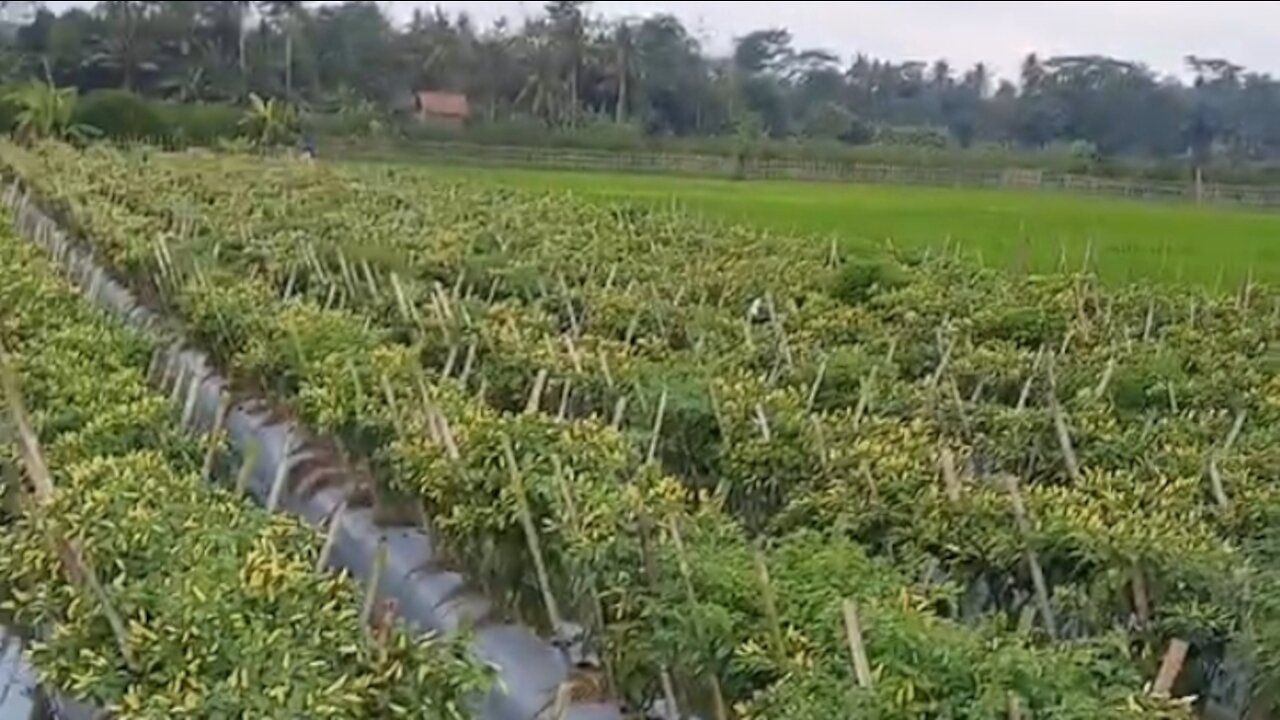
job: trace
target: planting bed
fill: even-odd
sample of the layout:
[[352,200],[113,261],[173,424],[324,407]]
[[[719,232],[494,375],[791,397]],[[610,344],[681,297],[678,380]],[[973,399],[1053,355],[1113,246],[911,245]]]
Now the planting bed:
[[938,254],[868,261],[817,243],[693,221],[677,214],[438,180],[429,169],[313,165],[269,159],[5,146],[0,155],[41,200],[148,303],[172,318],[239,392],[267,398],[288,417],[323,434],[366,481],[335,486],[321,479],[290,484],[288,504],[328,493],[365,505],[375,528],[423,521],[437,545],[432,571],[462,570],[495,605],[468,618],[483,627],[517,620],[538,628],[579,665],[562,686],[578,699],[726,717],[1172,717],[1194,709],[1167,697],[1197,696],[1196,709],[1238,714],[1268,704],[1277,631],[1274,524],[1280,392],[1276,295],[1250,284],[1227,296],[1138,286],[1106,291],[1087,275],[1004,277]]

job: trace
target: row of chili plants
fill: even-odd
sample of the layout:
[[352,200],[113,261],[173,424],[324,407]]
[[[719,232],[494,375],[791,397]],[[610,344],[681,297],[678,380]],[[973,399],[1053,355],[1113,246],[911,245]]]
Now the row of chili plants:
[[[961,455],[972,450],[963,443],[958,429],[970,421],[961,422],[938,411],[940,394],[935,390],[941,379],[933,380],[932,375],[944,375],[937,371],[918,379],[912,378],[912,374],[921,375],[919,371],[903,370],[902,361],[896,366],[892,363],[879,363],[862,358],[864,372],[859,379],[875,376],[874,369],[883,365],[884,386],[876,392],[875,412],[870,416],[865,415],[865,407],[860,417],[853,397],[840,398],[837,394],[833,402],[831,387],[840,387],[839,383],[827,384],[839,379],[837,372],[830,372],[831,378],[824,378],[824,382],[813,382],[822,367],[814,352],[808,362],[806,370],[789,369],[788,378],[779,383],[775,373],[772,384],[766,383],[759,372],[752,373],[752,359],[730,358],[731,363],[738,365],[738,372],[723,374],[712,382],[718,396],[722,397],[718,421],[720,431],[731,440],[725,443],[718,484],[724,489],[715,502],[709,502],[704,498],[690,498],[687,489],[663,480],[649,488],[660,488],[659,495],[675,494],[680,497],[684,512],[703,513],[706,507],[719,507],[724,504],[738,512],[738,517],[747,519],[755,529],[769,528],[775,536],[788,536],[793,528],[807,525],[820,526],[822,522],[829,522],[842,531],[845,537],[868,540],[891,556],[903,567],[918,567],[941,555],[949,565],[958,566],[963,560],[979,565],[989,572],[995,570],[1006,572],[1019,566],[1024,539],[1017,534],[1007,510],[1008,501],[1004,493],[996,488],[975,486],[955,497],[943,492],[937,476],[935,460],[940,439],[945,435],[948,441],[956,443],[956,449]],[[468,538],[484,538],[483,543],[490,543],[489,538],[506,536],[510,552],[491,554],[490,557],[522,557],[526,570],[518,571],[523,577],[512,578],[527,584],[534,584],[529,576],[527,557],[523,557],[526,545],[520,537],[518,517],[520,498],[503,497],[504,492],[513,486],[504,476],[505,471],[499,448],[508,431],[505,427],[489,437],[490,452],[475,456],[486,460],[489,483],[475,484],[473,475],[450,473],[450,462],[456,462],[457,458],[450,458],[446,448],[440,448],[441,443],[428,444],[418,449],[425,449],[425,455],[416,459],[427,464],[407,465],[393,456],[387,464],[403,471],[393,474],[397,478],[412,477],[416,483],[433,482],[439,486],[420,488],[429,499],[436,501],[433,517],[437,522],[444,520],[445,533],[456,541]],[[338,394],[345,392],[370,406],[372,413],[358,411],[346,414],[335,413],[327,420],[331,427],[341,426],[345,421],[352,424],[348,436],[359,434],[360,429],[354,426],[363,425],[366,432],[370,427],[364,418],[391,411],[392,418],[383,423],[384,436],[367,443],[368,448],[385,448],[389,437],[411,437],[440,433],[439,414],[425,413],[425,428],[418,430],[409,426],[398,409],[414,403],[413,397],[396,400],[401,389],[411,389],[420,380],[417,376],[421,371],[417,364],[427,352],[423,344],[431,342],[424,333],[412,333],[411,337],[415,343],[403,368],[398,370],[389,366],[361,377],[360,364],[350,359],[345,362],[325,359],[334,380],[329,389]],[[1032,488],[1030,500],[1038,518],[1043,506],[1060,508],[1064,511],[1055,516],[1057,523],[1046,523],[1053,531],[1046,535],[1052,539],[1056,535],[1064,546],[1062,553],[1069,562],[1076,562],[1072,555],[1079,553],[1082,546],[1089,551],[1106,553],[1103,558],[1095,561],[1106,572],[1084,573],[1083,577],[1103,580],[1117,586],[1125,584],[1126,580],[1113,578],[1115,567],[1132,568],[1133,562],[1126,557],[1124,565],[1118,565],[1113,556],[1120,553],[1111,546],[1118,546],[1123,550],[1132,550],[1131,546],[1107,539],[1104,545],[1094,542],[1091,531],[1106,523],[1105,513],[1101,518],[1096,511],[1097,503],[1092,506],[1085,502],[1091,494],[1100,490],[1127,493],[1140,484],[1127,477],[1104,477],[1098,484],[1098,489],[1080,483],[1063,497],[1055,497],[1048,486],[1042,494],[1038,488]],[[506,343],[489,348],[501,350],[511,363],[534,360],[546,367],[547,362],[557,363],[562,371],[570,366],[582,376],[580,380],[586,384],[592,381],[610,384],[610,374],[615,384],[620,370],[624,373],[628,354],[625,350],[616,357],[618,368],[608,370],[608,362],[603,363],[599,371],[584,373],[579,368],[583,355],[581,347],[574,348],[571,341],[567,350],[546,352],[544,343],[538,342],[559,333],[549,315],[537,316],[538,302],[533,302],[504,304],[500,302],[487,308],[482,305],[477,309],[485,313],[484,320],[492,320],[491,315],[507,313],[506,322],[494,322],[488,325],[492,335],[504,340],[503,332],[515,335],[515,343],[508,338]],[[443,299],[440,289],[430,289],[429,277],[413,277],[411,269],[402,276],[408,280],[392,281],[394,292],[385,292],[386,311],[380,314],[371,310],[377,305],[368,301],[377,300],[379,287],[386,288],[387,284],[373,278],[374,273],[367,269],[368,297],[355,308],[362,317],[386,328],[390,337],[403,328],[398,320],[412,320],[417,304],[408,299],[429,296],[436,305],[441,325],[448,325],[450,310],[456,308],[455,315],[466,315],[465,306]],[[106,223],[101,217],[88,224],[93,233],[101,232],[103,225],[118,221],[122,230],[117,233],[108,232],[108,243],[118,238],[121,248],[127,248],[118,256],[127,260],[130,247],[143,266],[137,269],[164,270],[164,252],[162,250],[160,267],[145,265],[148,252],[153,258],[157,249],[170,247],[169,243],[140,242],[130,238],[130,231],[144,231],[143,237],[155,237],[144,233],[163,226],[166,232],[183,232],[181,223],[161,223],[156,216],[148,216],[145,211],[130,215],[119,212],[121,205],[143,205],[147,202],[143,193],[120,192],[114,197],[107,197],[100,211],[111,216]],[[276,251],[288,246],[266,240],[259,246],[253,233],[242,237],[255,239],[251,242],[241,241],[243,253],[262,253],[258,261],[247,263],[233,257],[228,249],[236,241],[212,239],[214,249],[209,253],[218,255],[218,263],[208,263],[215,269],[230,258],[229,266],[242,270],[247,269],[265,276],[267,288],[274,284],[273,293],[264,292],[258,297],[245,297],[243,305],[266,308],[274,301],[283,284],[286,295],[299,289],[298,264],[286,261],[282,264],[275,261]],[[805,324],[818,326],[829,325],[831,332],[844,333],[860,329],[847,322],[850,311],[846,308],[836,307],[820,294],[813,293],[804,304],[809,307],[825,305],[827,312],[817,312],[808,318],[798,311],[799,302],[793,302],[788,306],[792,312],[779,322],[783,327],[773,338],[773,355],[781,352],[780,345],[789,344],[798,348],[807,349],[818,345],[805,337]],[[525,457],[516,465],[529,465],[531,458],[534,466],[541,465],[544,471],[533,473],[539,479],[532,486],[545,488],[553,501],[558,485],[563,490],[567,476],[573,480],[566,485],[575,491],[579,489],[586,473],[576,473],[573,468],[566,468],[563,459],[571,456],[575,464],[583,455],[569,447],[557,447],[553,444],[548,448],[541,448],[530,457]],[[1185,537],[1190,537],[1199,543],[1191,545],[1201,554],[1195,557],[1196,562],[1219,562],[1222,558],[1221,549],[1211,536],[1206,540],[1199,527],[1194,524],[1186,531],[1176,522],[1178,518],[1174,517],[1171,527],[1159,527],[1160,533],[1148,533],[1155,536],[1158,550],[1162,541],[1173,539],[1181,541]],[[1163,566],[1139,565],[1140,572],[1153,574],[1159,581],[1151,583],[1159,587],[1168,576],[1172,578],[1170,586],[1177,590],[1184,590],[1184,577],[1192,578],[1190,598],[1197,602],[1207,586],[1191,571],[1179,568],[1177,573],[1165,576]],[[628,458],[625,444],[615,440],[615,447],[619,448],[617,457],[623,458],[615,467],[611,480],[616,481],[621,476],[652,475],[652,467],[637,474],[638,461],[634,457]],[[345,344],[353,334],[349,332],[335,337],[329,333],[315,333],[302,337],[296,333],[283,333],[295,347],[308,348],[315,341],[327,336],[330,347]],[[468,412],[490,412],[483,406],[466,399],[461,400],[458,406],[450,406],[448,400],[437,397],[431,401],[442,409],[443,417],[454,418],[458,412],[466,416]],[[191,273],[194,284],[210,292],[214,287],[224,291],[231,280],[215,274],[210,280],[210,270]],[[731,352],[707,353],[705,346],[694,353],[696,370],[702,371],[713,362],[722,363]],[[565,572],[566,579],[601,576],[596,570],[598,563],[573,563],[577,572]],[[712,663],[711,676],[718,677],[732,675],[723,670],[726,664],[734,667],[742,660],[729,654],[721,654],[718,663]],[[79,197],[72,192],[69,204],[79,210],[81,215],[94,212],[92,193]],[[923,268],[922,276],[927,269],[926,280],[936,282],[951,273],[958,279],[962,279],[951,266],[943,264],[937,268]],[[259,350],[258,355],[271,358],[288,357],[290,348],[287,343],[283,342],[274,347],[268,346]],[[679,667],[696,654],[668,652],[656,656],[669,658],[668,663],[658,662],[658,666],[668,664],[673,667]],[[926,357],[920,365],[928,370],[930,352],[934,352],[934,333],[924,333],[928,340],[920,343],[917,349]],[[625,518],[620,525],[613,525],[613,530],[620,526],[632,531],[636,525],[643,526],[649,513],[646,509],[637,516]],[[549,507],[536,507],[534,515],[539,518],[564,518],[565,508]],[[603,345],[619,340],[606,337],[594,339],[583,333],[577,333],[569,336],[579,338],[578,343],[590,349],[593,342]],[[667,349],[656,354],[660,370],[660,381],[669,380],[672,364],[663,362],[662,356],[674,351]],[[553,558],[572,558],[571,553],[562,549],[559,543],[552,542],[546,554]],[[548,418],[528,415],[519,417],[519,422],[561,427],[567,427],[548,422]],[[1077,633],[1097,638],[1111,626],[1104,617],[1090,632]],[[608,432],[588,422],[579,422],[566,425],[572,430],[593,429],[597,432]],[[359,291],[353,291],[359,284],[343,277],[342,282],[353,301],[359,297]],[[862,308],[855,307],[852,312],[871,317],[881,324],[891,322],[894,318],[880,318]],[[218,321],[225,324],[227,316],[240,323],[254,314],[233,312]],[[451,354],[460,355],[461,342],[457,334],[448,342],[452,350]],[[1158,602],[1157,607],[1176,609],[1177,592],[1172,592],[1168,603]],[[960,372],[945,375],[948,381],[959,385],[967,377]],[[981,289],[983,284],[991,284],[991,278],[982,278],[979,282],[962,283],[957,289],[964,289],[965,284]],[[904,429],[896,420],[903,415],[916,418],[915,422]],[[1043,422],[1048,413],[1040,412],[1033,420],[1041,422],[1041,428],[1032,428],[1031,437],[1041,434],[1033,431],[1043,429]],[[468,436],[461,442],[454,441],[465,453],[474,446]],[[730,697],[742,697],[747,693],[736,689],[735,683],[725,683],[730,689]],[[937,347],[938,356],[931,361],[935,368],[947,363],[939,360],[945,355],[942,347]],[[606,509],[618,507],[615,497],[609,497],[599,505]],[[913,690],[904,690],[902,697],[896,698],[899,702],[914,695],[917,684],[908,685]],[[476,323],[473,317],[460,320],[454,331]],[[850,393],[860,400],[867,394],[861,389],[867,385],[859,381],[857,393]],[[543,322],[524,326],[512,320],[523,321],[532,317]],[[796,316],[801,316],[800,326],[787,327],[786,321],[790,321]],[[728,312],[722,308],[710,315],[724,319],[728,317]],[[504,423],[514,423],[518,419],[493,413]],[[266,368],[272,372],[260,372],[261,377],[282,377],[271,368]],[[392,389],[389,394],[380,397],[379,386],[384,384]],[[209,338],[216,344],[222,330],[215,328]],[[494,518],[494,510],[506,506],[505,517]],[[1069,597],[1060,598],[1055,595],[1054,601],[1059,606],[1074,599]],[[930,298],[914,307],[927,313]],[[650,672],[642,673],[641,677],[651,677],[654,664],[652,655],[648,664]],[[336,406],[342,403],[342,399],[329,396],[325,400]],[[917,282],[916,287],[909,287],[899,292],[908,293],[922,291]],[[1070,582],[1055,583],[1060,589],[1073,590]],[[478,371],[476,382],[484,383],[487,378],[483,371]],[[772,506],[763,514],[756,512],[756,505]],[[627,654],[616,652],[625,644],[615,645],[615,657],[625,658]],[[835,348],[848,352],[853,351],[853,342],[848,342],[846,347]],[[338,257],[338,263],[356,266],[347,258]],[[1023,350],[1023,354],[1028,366],[1032,365],[1030,353]],[[629,489],[647,487],[644,482],[634,482]],[[740,323],[721,322],[727,327],[740,328]],[[526,333],[528,339],[521,338],[521,331],[529,327],[534,329]],[[1118,591],[1117,587],[1103,588],[1114,596]],[[606,533],[612,531],[607,521],[601,525]],[[331,289],[327,292],[326,302],[331,300],[335,292]],[[730,644],[726,646],[741,651],[741,644]],[[1053,288],[1062,295],[1068,286]],[[501,404],[511,405],[513,398],[508,397]],[[1000,358],[1006,361],[1005,374],[1010,374],[1007,358]],[[692,557],[701,556],[701,551],[690,551]],[[322,301],[317,295],[312,301],[318,306]],[[925,583],[930,588],[947,583]],[[929,512],[920,512],[923,503],[929,508]],[[135,172],[138,168],[131,168],[117,172]],[[609,488],[616,487],[616,482],[604,483]],[[469,482],[459,483],[455,478],[466,478]],[[981,295],[980,290],[973,290],[969,295]],[[633,557],[637,550],[633,547],[628,551]],[[296,172],[275,168],[274,172]],[[875,313],[884,314],[883,308],[876,308]],[[1224,622],[1229,625],[1235,618],[1229,617]],[[415,459],[411,452],[401,456]],[[289,217],[286,213],[281,221],[287,223]],[[903,382],[903,376],[917,381]],[[484,548],[477,548],[479,555],[484,555]],[[889,304],[889,312],[899,309]],[[957,404],[958,409],[963,410],[964,402]],[[806,393],[813,394],[813,399],[805,398]],[[912,322],[906,322],[907,330],[911,329]],[[974,352],[977,359],[983,359],[980,353]],[[987,369],[980,366],[975,369],[980,372]],[[641,555],[645,549],[643,541],[640,548]],[[1152,494],[1159,495],[1158,489],[1152,489]],[[405,467],[418,472],[404,472]],[[556,458],[563,460],[557,468]],[[921,327],[927,326],[925,321],[918,323]],[[345,376],[346,388],[340,382]],[[778,486],[783,486],[783,492],[777,492]],[[934,588],[930,593],[938,592],[941,588]],[[812,696],[812,688],[804,694]],[[199,218],[199,214],[192,214],[191,218]],[[527,388],[522,387],[520,391],[521,396]],[[612,627],[616,629],[620,623],[613,623]],[[1194,565],[1197,571],[1203,564]],[[955,594],[953,585],[948,591]],[[324,271],[317,267],[317,275]],[[832,315],[836,315],[836,322],[832,322]],[[748,325],[744,332],[752,332]],[[818,393],[810,393],[816,386]],[[635,532],[630,532],[629,537],[635,537]],[[585,573],[580,572],[584,567],[589,571]],[[837,653],[827,658],[840,657]],[[963,367],[963,363],[957,362],[957,367]],[[198,258],[191,263],[200,264]],[[984,378],[986,374],[979,374],[978,378]],[[644,532],[640,532],[640,538],[644,539]],[[819,340],[829,341],[829,336]],[[643,588],[637,595],[644,595]],[[587,517],[595,517],[588,511]],[[1036,544],[1045,544],[1042,539]],[[572,499],[570,493],[564,497]],[[608,582],[603,585],[612,587]],[[295,247],[304,245],[295,243]],[[862,425],[865,416],[866,425]],[[904,318],[909,321],[915,318]]]
[[[488,674],[457,644],[389,628],[376,642],[361,618],[362,594],[352,579],[316,570],[322,540],[297,520],[266,514],[232,489],[202,482],[210,447],[184,431],[167,399],[148,387],[143,373],[152,350],[150,341],[92,310],[34,249],[5,230],[0,233],[0,335],[6,350],[5,371],[11,379],[0,394],[8,407],[24,406],[54,488],[49,497],[26,497],[20,513],[0,532],[0,576],[5,579],[6,607],[19,621],[41,631],[30,655],[44,685],[111,711],[121,718],[196,717],[464,717],[467,696],[484,688]],[[24,464],[16,445],[4,445],[0,463],[14,478]]]

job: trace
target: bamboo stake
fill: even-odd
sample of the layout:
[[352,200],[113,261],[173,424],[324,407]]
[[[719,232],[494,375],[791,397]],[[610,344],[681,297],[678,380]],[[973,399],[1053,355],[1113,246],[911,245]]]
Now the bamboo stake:
[[1068,475],[1072,481],[1079,482],[1082,477],[1077,457],[1074,451],[1065,414],[1056,396],[1056,377],[1054,371],[1053,356],[1049,355],[1046,365],[1049,387],[1048,397],[1056,435],[1062,452]]
[[770,442],[772,439],[772,434],[770,424],[767,416],[762,404],[758,403],[755,406],[756,422],[761,432],[762,437],[765,442]]
[[477,343],[473,340],[468,346],[468,348],[459,377],[459,382],[465,386],[474,368],[477,351]]
[[334,511],[329,521],[324,542],[316,562],[315,569],[318,573],[326,570],[337,538],[341,521],[345,514],[347,507],[345,499]]
[[1189,647],[1187,642],[1178,638],[1173,638],[1170,642],[1151,689],[1151,696],[1159,698],[1166,698],[1170,696],[1173,685],[1182,669]]
[[502,448],[516,495],[520,519],[527,545],[531,554],[544,602],[552,627],[558,631],[563,625],[557,602],[552,592],[549,576],[528,502],[521,474],[510,438],[504,433],[501,437]]
[[1148,589],[1144,574],[1139,563],[1135,561],[1131,568],[1131,579],[1134,604],[1138,624],[1140,628],[1146,628],[1150,622],[1150,603]]
[[224,390],[221,394],[212,427],[208,436],[206,453],[202,464],[201,477],[202,481],[207,482],[211,479],[217,452],[223,437],[225,426],[231,403],[231,395]]
[[1100,399],[1105,395],[1116,368],[1116,362],[1114,356],[1108,359],[1107,364],[1097,386],[1095,388],[1093,393],[1095,398]]
[[809,420],[812,427],[816,444],[821,467],[824,473],[830,471],[829,462],[829,455],[826,443],[825,434],[823,430],[821,420],[817,414],[809,414]]
[[759,547],[754,547],[753,552],[753,559],[763,607],[769,626],[775,661],[780,669],[787,667],[787,652],[775,595],[768,571],[767,561],[763,552]]
[[941,358],[933,374],[931,376],[926,386],[932,389],[937,386],[950,361],[956,342],[954,338],[944,344],[942,330],[939,328],[936,332],[938,345],[942,353]]
[[371,619],[378,591],[388,560],[388,547],[384,538],[379,538],[374,554],[370,576],[367,581],[360,614],[361,624],[372,639]]
[[615,429],[620,428],[625,418],[625,414],[629,399],[628,395],[623,395],[618,398],[615,404],[612,417],[611,424]]
[[235,486],[237,493],[242,495],[246,492],[248,484],[261,453],[261,447],[257,440],[252,440],[247,449],[240,468],[237,475]]
[[939,454],[939,464],[948,500],[954,503],[959,502],[961,495],[961,485],[956,468],[954,455],[949,447],[941,447]]
[[293,439],[291,434],[286,434],[283,453],[269,493],[266,508],[269,513],[274,513],[277,509],[282,496],[291,467],[292,461]]
[[1017,477],[1006,475],[1004,479],[1014,512],[1016,523],[1025,543],[1024,555],[1031,573],[1037,603],[1048,633],[1052,639],[1057,639],[1057,629],[1055,617],[1050,603],[1048,589],[1038,557],[1032,545],[1033,530],[1019,489]]
[[539,411],[542,396],[548,377],[548,371],[544,368],[538,370],[535,380],[524,410],[524,414],[533,414]]
[[873,677],[865,647],[862,631],[856,604],[853,599],[845,599],[842,603],[842,611],[847,638],[853,662],[855,677],[859,686],[864,689],[870,689],[873,684]]
[[1150,342],[1154,321],[1154,299],[1149,300],[1149,301],[1142,334],[1142,342]]
[[563,383],[561,396],[557,413],[557,421],[562,422],[566,421],[572,389],[572,379],[565,379]]
[[[678,565],[690,603],[696,605],[698,601],[694,587],[688,557],[679,528],[678,519],[674,516],[669,518],[669,526],[676,550]],[[716,720],[727,720],[727,705],[723,696],[723,692],[717,676],[715,672],[708,671],[708,681],[711,686],[714,704]]]
[[615,384],[607,358],[606,352],[602,350],[599,355],[599,359],[601,367],[601,371],[606,383],[606,387],[610,389],[614,388]]
[[1007,692],[1007,711],[1009,720],[1023,720],[1023,715],[1021,707],[1021,701],[1018,695],[1012,691]]
[[664,388],[660,396],[658,407],[651,435],[650,442],[647,453],[647,462],[652,463],[656,456],[668,400],[668,391]]
[[187,394],[180,419],[181,426],[185,428],[191,428],[193,420],[200,387],[205,379],[204,377],[197,377],[193,371],[191,374],[191,381],[188,386]]
[[815,404],[819,390],[824,379],[828,363],[828,358],[824,355],[817,374],[808,394],[806,405],[806,413],[811,413]]
[[459,350],[457,344],[451,344],[443,367],[441,377],[448,378],[452,376],[454,368],[458,359]]
[[383,391],[384,397],[391,415],[393,426],[398,434],[404,435],[404,428],[403,421],[389,377],[385,372],[380,374],[380,381]]
[[[12,421],[17,427],[25,467],[33,488],[37,507],[42,508],[52,500],[54,486],[36,434],[32,429],[6,348],[0,342],[0,386]],[[111,629],[122,657],[130,670],[137,671],[140,667],[130,649],[127,633],[122,619],[77,543],[64,537],[57,537],[50,528],[49,534],[63,560],[66,572],[73,583],[83,583],[97,602]]]
[[53,492],[52,478],[41,451],[38,438],[30,423],[10,357],[4,344],[0,341],[0,390],[3,394],[12,420],[17,429],[24,462],[38,502],[43,503],[51,499]]

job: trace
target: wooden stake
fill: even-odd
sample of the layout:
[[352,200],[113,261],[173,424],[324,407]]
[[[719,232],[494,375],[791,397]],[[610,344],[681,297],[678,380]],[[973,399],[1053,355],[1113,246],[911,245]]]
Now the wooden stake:
[[549,577],[540,545],[539,539],[529,506],[521,474],[510,438],[504,433],[501,437],[502,448],[517,500],[520,520],[528,548],[532,557],[538,582],[551,625],[558,632],[563,625],[557,602],[553,594]]
[[868,689],[873,686],[873,677],[865,647],[862,631],[856,604],[853,599],[845,599],[842,603],[842,611],[847,639],[851,653],[856,681],[861,688]]
[[34,494],[38,503],[43,504],[52,498],[53,490],[52,478],[40,447],[38,437],[31,424],[23,401],[16,374],[5,346],[0,341],[0,390],[3,394],[12,422],[16,426],[25,466],[34,490]]
[[202,464],[201,479],[205,482],[210,481],[218,450],[223,438],[225,424],[231,403],[231,395],[224,390],[221,394],[212,427],[208,436],[206,453]]
[[370,576],[366,582],[365,592],[360,613],[361,624],[372,639],[371,620],[380,583],[388,561],[388,547],[384,538],[380,538],[375,549]]
[[548,371],[544,368],[538,370],[534,383],[524,410],[524,414],[533,414],[539,411],[542,396],[548,377]]
[[762,437],[765,442],[770,442],[772,439],[771,427],[767,416],[762,404],[758,402],[755,407],[756,422],[761,432]]
[[767,561],[763,552],[759,547],[754,547],[753,552],[753,560],[764,613],[769,624],[774,655],[774,659],[780,670],[787,667],[787,651],[774,591],[770,578],[767,565]]
[[961,485],[956,468],[954,455],[950,448],[942,447],[939,452],[939,463],[947,497],[953,503],[959,502],[961,495]]
[[469,345],[459,377],[459,382],[465,386],[473,369],[476,358],[477,348],[477,343],[473,340]]
[[817,374],[808,394],[806,405],[806,413],[812,413],[815,402],[826,372],[828,362],[828,358],[824,355]]
[[403,421],[389,377],[384,371],[380,376],[380,382],[382,386],[384,397],[391,415],[393,427],[399,435],[404,435],[404,430]]
[[1048,633],[1053,640],[1057,638],[1056,620],[1049,599],[1048,589],[1038,557],[1031,543],[1033,531],[1018,486],[1018,479],[1011,475],[1005,475],[1004,480],[1014,511],[1016,523],[1025,543],[1024,555],[1031,573],[1037,603]]
[[942,330],[938,329],[936,333],[938,345],[942,353],[939,363],[930,378],[927,384],[928,388],[933,388],[937,386],[950,361],[956,342],[954,338],[944,344]]
[[1151,689],[1151,696],[1159,698],[1166,698],[1170,696],[1174,684],[1182,669],[1189,647],[1187,642],[1178,638],[1173,638],[1170,642]]
[[334,511],[328,523],[325,539],[315,565],[316,572],[323,572],[327,568],[340,527],[340,523],[345,514],[347,504],[344,500]]
[[557,415],[557,421],[562,422],[566,421],[572,389],[572,379],[566,378],[563,382],[561,395]]
[[1150,624],[1150,601],[1145,576],[1139,563],[1135,561],[1131,568],[1131,581],[1135,612],[1137,617],[1138,627],[1145,629]]
[[1103,398],[1107,390],[1116,368],[1116,362],[1114,356],[1109,358],[1098,384],[1094,390],[1094,397],[1098,399]]
[[652,463],[656,456],[657,450],[661,435],[662,427],[667,406],[668,396],[668,391],[664,388],[660,396],[658,407],[652,431],[647,454],[647,462]]
[[615,429],[621,428],[623,422],[625,418],[625,414],[629,399],[627,395],[622,395],[616,401],[612,417],[611,424]]
[[[686,589],[686,593],[691,604],[698,604],[697,596],[693,585],[691,572],[687,554],[679,527],[678,517],[669,517],[668,523],[676,550],[678,565]],[[727,720],[727,707],[718,678],[714,671],[708,671],[708,681],[712,691],[716,720]]]
[[1046,366],[1049,380],[1049,389],[1048,396],[1056,434],[1069,477],[1073,482],[1079,482],[1082,478],[1078,460],[1073,448],[1066,417],[1056,397],[1056,381],[1052,356],[1050,356]]
[[198,377],[193,371],[192,373],[180,421],[181,426],[185,428],[191,428],[193,420],[200,387],[204,381],[204,377]]
[[266,509],[269,513],[275,513],[282,498],[288,475],[292,464],[291,459],[293,447],[293,439],[291,434],[286,434],[284,445],[284,451],[269,493]]
[[251,440],[247,449],[240,468],[238,472],[235,486],[237,493],[242,495],[246,492],[248,484],[261,454],[261,447],[257,440]]

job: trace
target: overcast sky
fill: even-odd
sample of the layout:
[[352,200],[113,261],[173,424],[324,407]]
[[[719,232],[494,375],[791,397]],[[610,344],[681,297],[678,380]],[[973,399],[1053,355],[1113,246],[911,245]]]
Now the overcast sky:
[[[1032,50],[1042,55],[1099,53],[1144,62],[1161,72],[1185,75],[1183,59],[1186,54],[1228,58],[1249,68],[1280,75],[1280,2],[764,2],[727,0],[720,2],[593,2],[591,13],[608,17],[641,16],[661,12],[675,14],[715,52],[726,52],[733,38],[756,29],[780,26],[792,31],[798,47],[827,49],[847,59],[858,52],[895,60],[947,58],[955,67],[986,61],[1002,77],[1016,77],[1019,60]],[[441,2],[380,2],[396,19],[408,19],[414,6],[443,6],[451,11],[465,10],[484,25],[503,15],[516,20],[541,11],[543,2],[493,1],[449,1]],[[91,4],[86,2],[50,2],[50,7]]]
[[[1043,55],[1099,53],[1144,62],[1162,72],[1184,74],[1184,55],[1225,56],[1248,67],[1280,75],[1280,2],[643,2],[598,2],[593,3],[593,13],[611,17],[667,12],[677,16],[715,51],[725,51],[732,38],[763,27],[782,26],[791,30],[798,46],[826,49],[845,57],[861,52],[894,60],[947,58],[954,66],[986,61],[1003,77],[1015,76],[1021,58],[1033,50]],[[484,23],[501,16],[516,18],[541,11],[542,2],[506,2],[456,1],[385,3],[397,17],[408,18],[414,6],[441,5],[451,10],[465,10]]]

